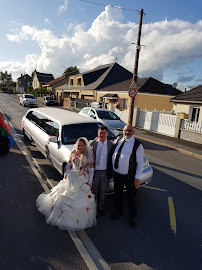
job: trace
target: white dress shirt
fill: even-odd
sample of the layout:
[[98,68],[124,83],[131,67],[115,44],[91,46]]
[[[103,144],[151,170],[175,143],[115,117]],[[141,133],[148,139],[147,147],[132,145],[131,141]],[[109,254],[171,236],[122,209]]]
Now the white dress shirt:
[[96,152],[96,160],[98,160],[98,157],[99,149],[101,146],[102,143],[102,150],[100,160],[100,164],[96,164],[95,162],[95,170],[106,170],[107,168],[107,140],[104,141],[106,142],[100,143],[102,142],[98,141]]
[[[113,164],[113,170],[118,173],[123,175],[127,175],[128,174],[129,166],[129,161],[132,153],[135,140],[134,136],[133,138],[132,136],[131,138],[126,140],[121,151],[119,161],[119,165],[117,169],[114,168],[114,164],[116,157],[118,151],[121,145],[124,140],[124,138],[122,138],[116,147],[112,158]],[[140,177],[142,174],[144,159],[143,160],[144,154],[144,149],[142,145],[143,144],[140,144],[136,152],[136,160],[137,164],[136,169],[135,179],[140,179]]]

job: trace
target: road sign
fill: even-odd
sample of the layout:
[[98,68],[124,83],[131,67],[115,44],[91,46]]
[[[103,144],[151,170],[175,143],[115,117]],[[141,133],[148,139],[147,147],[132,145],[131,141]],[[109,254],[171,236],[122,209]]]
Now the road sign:
[[132,98],[135,98],[137,94],[137,90],[134,88],[130,88],[129,92],[129,96]]

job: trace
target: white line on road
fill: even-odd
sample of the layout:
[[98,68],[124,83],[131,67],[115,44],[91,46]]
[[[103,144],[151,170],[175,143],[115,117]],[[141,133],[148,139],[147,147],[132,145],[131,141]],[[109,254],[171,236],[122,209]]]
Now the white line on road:
[[74,231],[68,231],[69,234],[73,241],[75,245],[79,251],[86,264],[90,270],[96,270],[101,269],[97,267],[90,256],[86,248],[83,244],[81,240],[79,239],[78,235],[79,234]]
[[80,230],[82,231],[78,231],[77,233],[81,240],[84,245],[88,251],[92,258],[96,264],[99,270],[109,270],[111,269],[104,259],[103,258],[99,251],[96,248],[84,230]]

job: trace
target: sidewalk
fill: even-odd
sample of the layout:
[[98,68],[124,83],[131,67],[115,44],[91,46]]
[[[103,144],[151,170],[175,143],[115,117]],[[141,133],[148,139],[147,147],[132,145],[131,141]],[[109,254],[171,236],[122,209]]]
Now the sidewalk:
[[195,143],[176,138],[171,137],[163,135],[153,132],[145,130],[139,128],[135,128],[135,132],[134,136],[139,139],[150,142],[156,144],[168,147],[176,150],[184,154],[189,155],[198,159],[201,159],[202,161],[202,145],[200,144]]

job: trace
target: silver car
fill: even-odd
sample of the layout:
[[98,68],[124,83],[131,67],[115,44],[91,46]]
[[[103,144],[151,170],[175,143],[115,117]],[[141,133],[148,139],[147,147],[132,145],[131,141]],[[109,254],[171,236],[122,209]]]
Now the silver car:
[[25,106],[29,106],[36,107],[38,106],[37,101],[37,99],[33,96],[35,95],[27,94],[22,94],[19,99],[19,101],[20,105]]
[[94,108],[85,107],[78,113],[85,116],[90,117],[99,121],[103,124],[107,126],[116,136],[120,135],[123,133],[123,129],[126,124],[126,123],[121,120],[115,113],[106,109]]
[[[24,117],[22,119],[22,130],[25,137],[32,140],[45,157],[49,159],[52,165],[63,175],[65,170],[66,164],[69,159],[73,146],[76,142],[79,137],[85,137],[89,140],[93,140],[97,136],[97,132],[98,128],[101,124],[99,121],[79,115],[77,113],[69,111],[56,108],[43,107],[43,108],[32,109],[28,110]],[[140,178],[141,185],[147,184],[152,179],[153,171],[148,161],[145,156],[144,160],[144,164],[142,176]],[[108,138],[115,142],[116,138],[113,133],[109,131]],[[113,180],[111,178],[108,191],[113,191]]]
[[56,102],[55,101],[53,97],[51,96],[44,96],[43,99],[42,103],[46,106],[49,105],[55,105]]

